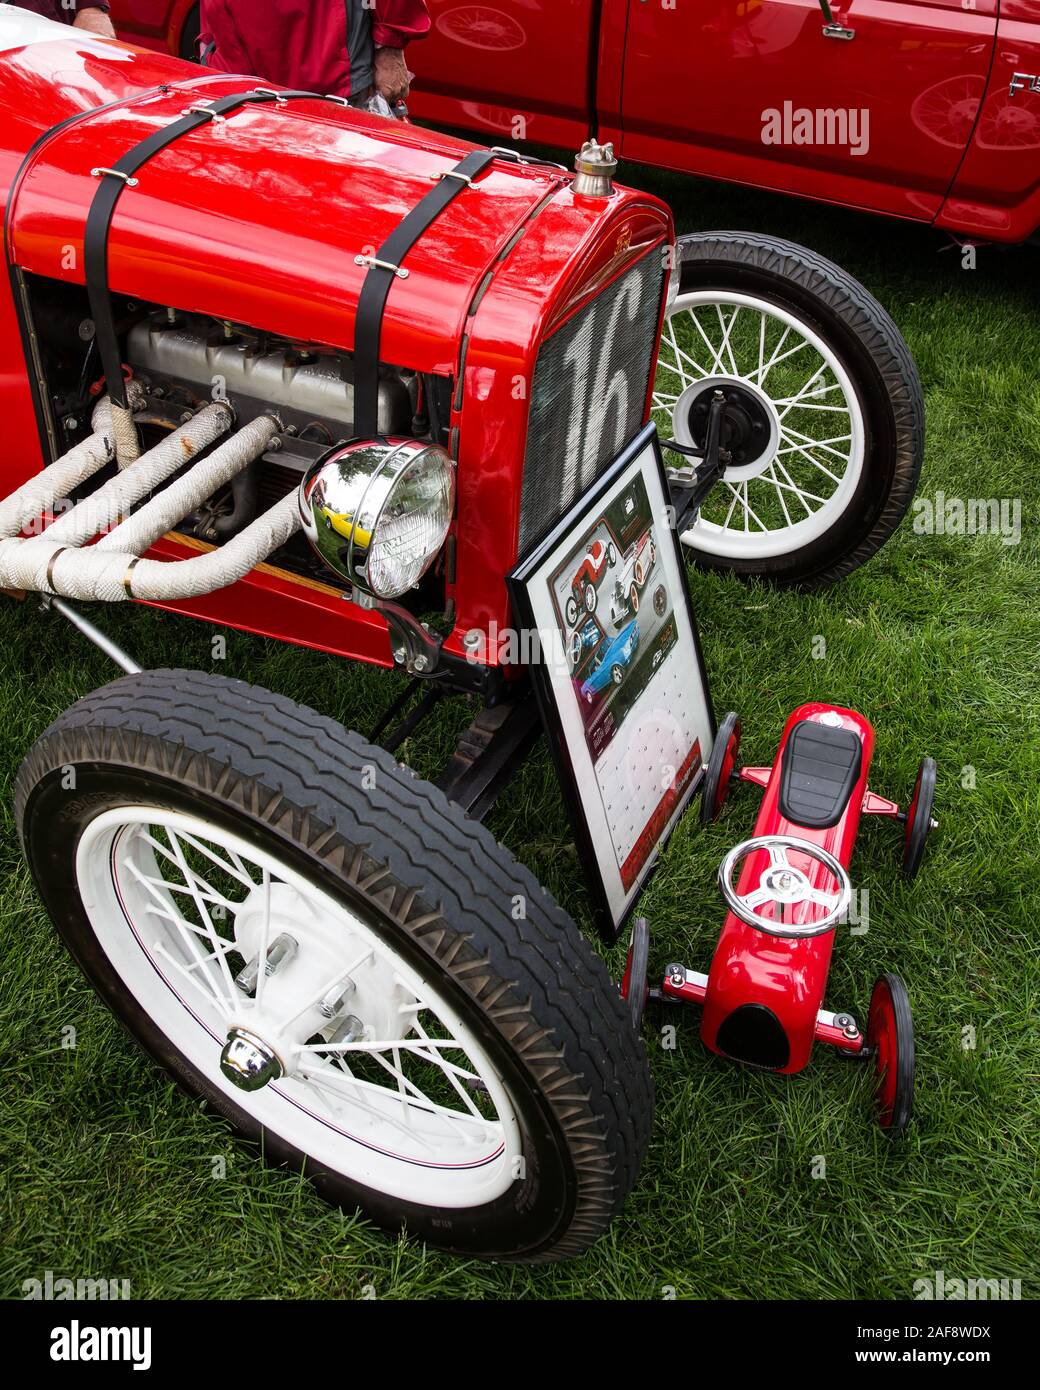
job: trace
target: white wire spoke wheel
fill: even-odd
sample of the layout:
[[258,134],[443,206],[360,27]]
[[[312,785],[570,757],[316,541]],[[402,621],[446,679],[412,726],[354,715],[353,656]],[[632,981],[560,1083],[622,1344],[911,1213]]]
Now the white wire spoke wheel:
[[[447,1207],[468,1207],[501,1195],[509,1186],[522,1148],[515,1114],[495,1067],[456,1012],[355,914],[250,842],[198,817],[144,807],[117,808],[93,819],[78,843],[76,872],[83,904],[101,947],[128,988],[181,1054],[233,1100],[243,1103],[241,1088],[221,1073],[220,1057],[231,1032],[243,1032],[276,1058],[279,1076],[245,1101],[262,1124],[305,1150],[323,1166],[395,1196]],[[285,938],[294,943],[292,961],[267,975],[270,947]],[[261,964],[253,998],[236,985],[235,977],[250,960]],[[360,1035],[345,1042],[327,1040],[347,1020],[361,1024]]]
[[202,1096],[273,1162],[304,1168],[323,1194],[393,1230],[405,1229],[442,1248],[488,1258],[539,1261],[580,1253],[606,1228],[634,1181],[649,1134],[652,1094],[646,1056],[605,968],[560,909],[484,829],[384,753],[311,711],[259,688],[198,673],[152,671],[118,680],[72,707],[35,744],[18,775],[16,812],[29,864],[53,920],[89,979],[138,1040],[193,1094]]
[[679,295],[666,320],[654,399],[656,409],[667,415],[660,428],[682,445],[703,444],[705,431],[694,426],[717,390],[723,392],[731,421],[722,442],[737,445],[739,458],[707,501],[693,527],[681,539],[719,558],[770,558],[817,540],[844,514],[862,474],[865,444],[863,415],[852,382],[825,340],[792,314],[753,295],[705,290]]
[[[726,471],[681,539],[701,565],[811,587],[827,584],[864,562],[890,535],[913,497],[923,455],[923,404],[913,362],[892,320],[859,283],[819,256],[777,239],[719,232],[681,238],[681,292],[667,311],[653,395],[653,414],[662,436],[699,449],[705,445],[709,407],[717,394],[724,402],[721,444],[731,455]],[[690,461],[673,452],[665,457],[670,468],[689,467]]]

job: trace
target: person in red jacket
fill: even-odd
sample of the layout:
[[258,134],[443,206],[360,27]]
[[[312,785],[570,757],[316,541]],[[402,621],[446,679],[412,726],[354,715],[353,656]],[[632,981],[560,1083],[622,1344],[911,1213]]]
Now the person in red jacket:
[[107,0],[11,0],[15,5],[54,20],[73,24],[77,27],[107,37],[115,37],[115,32],[108,15],[109,7]]
[[408,97],[410,77],[403,55],[406,44],[427,34],[431,22],[424,0],[201,0],[201,48],[205,64],[222,72],[254,74],[273,84],[347,97],[359,105],[376,92],[392,106]]

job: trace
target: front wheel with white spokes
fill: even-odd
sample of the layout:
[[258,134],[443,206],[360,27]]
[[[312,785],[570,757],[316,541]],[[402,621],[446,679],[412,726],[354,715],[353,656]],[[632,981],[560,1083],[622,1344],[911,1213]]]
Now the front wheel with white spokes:
[[[700,565],[813,589],[835,581],[866,561],[892,533],[912,501],[923,458],[924,416],[921,387],[911,355],[891,318],[862,285],[829,261],[795,244],[760,235],[720,232],[680,238],[680,289],[666,316],[653,398],[654,416],[662,436],[695,451],[705,446],[711,404],[719,395],[724,402],[719,445],[726,451],[726,469],[682,539]],[[690,458],[671,451],[665,458],[671,470],[689,469]]]
[[634,1180],[649,1130],[651,1091],[646,1059],[605,968],[559,908],[480,826],[383,752],[314,713],[264,690],[198,673],[153,671],[121,679],[76,704],[35,744],[19,774],[15,807],[30,868],[54,922],[97,990],[142,1044],[192,1092],[204,1097],[273,1160],[303,1168],[327,1197],[452,1251],[501,1259],[541,1260],[579,1253],[604,1229]]

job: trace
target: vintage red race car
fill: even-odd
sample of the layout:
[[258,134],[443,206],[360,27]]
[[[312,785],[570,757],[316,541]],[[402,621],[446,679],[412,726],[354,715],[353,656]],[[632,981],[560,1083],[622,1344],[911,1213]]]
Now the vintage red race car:
[[589,547],[571,581],[572,592],[567,603],[566,612],[568,624],[575,628],[582,613],[594,613],[597,607],[599,586],[610,567],[616,564],[617,552],[613,542],[597,538]]
[[[56,927],[97,990],[149,1052],[276,1162],[301,1166],[328,1197],[452,1251],[535,1261],[581,1252],[604,1230],[635,1181],[649,1132],[652,1090],[646,1055],[606,969],[569,917],[479,823],[541,730],[527,663],[514,653],[508,575],[646,431],[665,307],[680,293],[720,335],[710,356],[694,326],[673,341],[683,366],[669,512],[688,533],[720,493],[723,511],[763,506],[747,490],[772,477],[774,539],[708,554],[710,563],[820,585],[861,563],[894,529],[910,501],[922,455],[920,388],[907,348],[882,308],[840,269],[790,243],[726,232],[675,241],[668,207],[616,183],[610,150],[589,144],[574,171],[355,112],[339,101],[219,74],[2,7],[0,11],[0,163],[8,273],[0,293],[0,367],[6,435],[0,503],[0,587],[15,598],[34,592],[110,654],[126,674],[73,706],[32,747],[16,779],[15,819],[31,872]],[[140,602],[407,674],[412,680],[365,737],[270,691],[194,670],[142,670],[79,606]],[[445,694],[469,696],[475,715],[435,785],[412,776],[394,753]]]

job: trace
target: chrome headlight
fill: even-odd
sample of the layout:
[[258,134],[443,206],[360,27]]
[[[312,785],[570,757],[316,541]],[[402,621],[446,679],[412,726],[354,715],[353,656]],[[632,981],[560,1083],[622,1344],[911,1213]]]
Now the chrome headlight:
[[342,578],[382,599],[397,598],[416,586],[444,545],[455,506],[455,467],[441,446],[403,437],[354,440],[313,465],[300,484],[299,501],[304,533],[321,559]]

